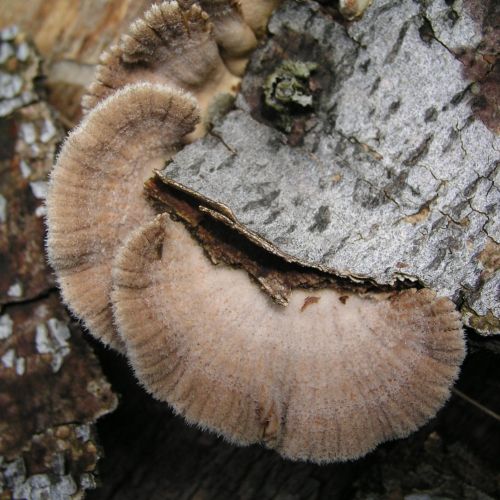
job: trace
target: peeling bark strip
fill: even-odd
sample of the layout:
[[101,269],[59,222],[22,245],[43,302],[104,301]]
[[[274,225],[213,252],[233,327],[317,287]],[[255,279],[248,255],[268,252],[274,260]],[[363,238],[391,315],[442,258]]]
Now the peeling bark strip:
[[[392,291],[392,287],[378,285],[369,281],[365,282],[356,277],[339,276],[310,266],[305,266],[283,254],[277,249],[240,225],[226,208],[199,197],[182,186],[172,182],[158,174],[145,183],[145,193],[152,201],[157,213],[167,212],[175,218],[180,219],[203,247],[213,264],[223,263],[236,268],[243,268],[277,304],[287,305],[289,296],[292,290],[298,288],[314,289],[331,287],[348,292],[364,293],[370,291]],[[411,286],[411,282],[400,283],[402,288]]]
[[[387,284],[404,277],[421,283],[453,299],[462,310],[465,323],[486,334],[498,333],[500,272],[487,271],[479,258],[486,246],[500,242],[500,192],[498,184],[500,139],[475,116],[473,86],[454,50],[458,47],[478,47],[483,37],[482,23],[472,18],[469,9],[455,2],[452,7],[440,1],[422,2],[407,1],[375,3],[366,10],[362,19],[343,28],[314,3],[287,2],[270,20],[270,39],[254,53],[242,83],[242,93],[237,100],[237,108],[218,123],[212,135],[182,150],[165,170],[164,175],[209,199],[230,207],[236,219],[245,227],[298,261]],[[318,63],[317,78],[321,89],[313,102],[314,112],[296,139],[293,131],[287,136],[271,128],[272,122],[262,108],[264,84],[283,59]]]

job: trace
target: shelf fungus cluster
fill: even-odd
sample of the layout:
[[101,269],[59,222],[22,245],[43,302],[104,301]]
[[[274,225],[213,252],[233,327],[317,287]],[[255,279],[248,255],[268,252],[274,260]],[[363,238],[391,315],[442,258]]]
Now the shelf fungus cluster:
[[67,138],[53,170],[47,202],[48,251],[64,300],[94,336],[127,356],[143,386],[156,397],[167,402],[189,421],[214,431],[237,444],[263,443],[288,458],[324,462],[345,460],[363,456],[381,442],[408,435],[432,417],[446,401],[464,356],[464,340],[459,317],[451,301],[425,289],[392,289],[295,261],[237,222],[230,209],[158,174],[150,178],[184,143],[203,133],[211,105],[221,94],[235,92],[247,58],[277,2],[185,1],[156,4],[105,54],[84,102],[86,117]]

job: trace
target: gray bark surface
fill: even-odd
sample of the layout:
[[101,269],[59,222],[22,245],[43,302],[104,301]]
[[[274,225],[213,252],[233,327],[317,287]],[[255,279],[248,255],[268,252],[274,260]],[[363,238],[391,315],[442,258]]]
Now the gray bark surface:
[[[307,240],[337,242],[330,259],[351,258],[340,267],[347,272],[363,272],[363,265],[375,260],[372,253],[365,263],[362,251],[374,247],[382,259],[388,253],[375,245],[382,241],[388,250],[401,248],[377,229],[378,219],[388,228],[396,214],[407,214],[407,224],[397,223],[408,242],[424,229],[407,266],[366,272],[382,281],[413,273],[424,249],[443,252],[431,276],[440,277],[460,304],[461,293],[473,305],[485,300],[485,286],[493,287],[498,258],[492,197],[496,172],[486,174],[495,160],[494,149],[487,163],[478,151],[491,146],[493,136],[479,119],[495,130],[495,114],[488,105],[484,78],[477,86],[461,74],[458,56],[447,49],[464,44],[471,48],[484,41],[485,9],[477,7],[473,17],[462,2],[376,2],[359,24],[339,25],[328,8],[290,3],[271,22],[272,37],[255,55],[236,111],[214,129],[238,154],[234,154],[214,135],[191,147],[168,170],[184,176],[190,188],[197,179],[218,194],[210,168],[230,169],[241,186],[233,189],[244,203],[238,214],[253,229],[270,227],[269,238],[285,249],[302,239],[304,253],[317,251]],[[0,95],[0,176],[0,498],[86,498],[90,500],[167,499],[402,499],[407,500],[452,499],[481,500],[499,498],[500,341],[497,336],[485,339],[469,334],[469,352],[457,387],[468,399],[455,393],[436,419],[411,437],[385,444],[360,461],[323,466],[285,461],[273,452],[257,446],[239,449],[214,435],[188,425],[164,404],[155,401],[137,384],[125,359],[95,344],[101,366],[60,303],[43,254],[43,199],[45,182],[62,132],[49,106],[38,97],[32,78],[39,76],[37,59],[30,50],[27,59],[12,64],[14,54],[26,54],[15,35],[2,34],[0,51],[5,94]],[[323,111],[317,103],[306,121],[298,146],[290,147],[290,137],[261,122],[272,123],[260,114],[257,90],[273,64],[288,51],[331,62],[320,67],[318,101],[332,104]],[[423,103],[405,88],[394,85],[393,94],[406,93],[398,106],[383,87],[397,78],[388,70],[416,56],[423,59],[436,50],[465,86],[444,79],[443,100],[434,99],[431,73]],[[297,171],[309,184],[297,208],[298,220],[291,222],[289,193],[280,213],[281,193],[275,196],[271,181],[298,192]],[[95,28],[95,36],[77,36],[76,47],[91,47],[93,43],[106,43],[100,23],[79,16],[73,26]],[[130,2],[98,2],[107,24],[121,23]],[[418,123],[431,137],[428,148],[419,158],[420,130],[409,118],[449,100],[450,107],[429,112]],[[449,130],[451,158],[463,163],[442,162],[438,147]],[[119,409],[99,420],[97,441],[95,419],[114,408],[116,400],[106,380],[122,395]],[[73,8],[72,2],[57,1],[58,26],[65,26],[67,17],[58,7]],[[381,136],[379,149],[377,130],[408,140],[405,146]],[[73,87],[51,80],[70,95],[73,109],[78,108]],[[96,460],[104,455],[98,466],[101,487],[86,494],[95,484]],[[237,211],[226,196],[234,192],[225,185],[220,199]],[[314,198],[330,192],[326,211]],[[487,104],[477,111],[470,100],[483,96]],[[401,113],[413,102],[414,110],[405,123]],[[446,86],[467,90],[454,99]],[[258,165],[274,179],[256,177]],[[25,14],[29,11],[17,1],[7,1]],[[454,280],[461,272],[465,276],[463,287]],[[354,241],[358,227],[366,241]],[[495,316],[483,328],[492,332]],[[421,88],[413,82],[413,90],[422,98]],[[125,9],[109,15],[117,3]],[[348,245],[334,239],[344,233]],[[40,12],[29,15],[36,26]],[[435,61],[428,71],[441,71]],[[446,214],[439,223],[437,207]],[[454,261],[463,257],[464,270]],[[289,24],[293,30],[282,30],[280,24]],[[375,87],[371,99],[363,93]],[[428,169],[444,178],[436,181]],[[411,72],[399,75],[404,83]],[[39,1],[49,11],[54,5]],[[295,223],[300,229],[285,233]],[[399,130],[395,122],[411,128]],[[248,162],[237,165],[240,156]]]
[[[344,26],[333,20],[329,12],[315,3],[286,2],[269,23],[270,40],[253,55],[235,110],[216,123],[212,134],[182,150],[165,170],[167,176],[204,196],[228,206],[240,222],[294,258],[341,273],[370,278],[383,285],[402,279],[415,280],[453,299],[462,310],[465,322],[483,333],[497,333],[500,315],[498,257],[500,240],[498,166],[500,141],[491,122],[484,123],[474,107],[482,86],[468,77],[462,54],[484,44],[484,17],[478,20],[479,7],[456,1],[451,7],[441,0],[422,2],[375,1],[359,22]],[[291,138],[272,127],[262,110],[261,86],[280,58],[318,63],[317,77],[320,87],[312,113],[302,122],[303,132],[298,145],[290,146]]]

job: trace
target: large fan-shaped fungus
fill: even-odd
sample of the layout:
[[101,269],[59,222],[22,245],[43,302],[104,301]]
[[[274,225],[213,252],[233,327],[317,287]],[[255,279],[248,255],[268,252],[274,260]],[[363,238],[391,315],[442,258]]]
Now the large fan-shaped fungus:
[[92,334],[104,342],[121,349],[121,344],[114,331],[109,303],[109,293],[111,286],[111,263],[117,249],[130,230],[152,217],[153,213],[142,195],[143,182],[150,176],[153,169],[161,165],[179,146],[183,136],[192,131],[198,119],[196,100],[180,91],[164,86],[143,83],[128,86],[110,96],[90,112],[79,126],[67,138],[52,173],[47,200],[48,239],[47,245],[50,262],[55,269],[64,300],[75,314],[82,319]]
[[358,294],[343,290],[294,290],[286,308],[275,304],[252,283],[244,271],[212,264],[181,223],[171,221],[167,215],[161,215],[133,234],[118,254],[113,271],[114,287],[112,294],[116,320],[132,364],[139,379],[154,396],[169,403],[189,421],[201,424],[240,444],[262,442],[289,458],[322,462],[351,459],[364,455],[380,442],[409,434],[433,416],[446,400],[464,355],[464,344],[459,317],[452,303],[428,290]]
[[[141,189],[153,168],[163,165],[198,121],[198,102],[178,89],[191,90],[205,113],[215,93],[233,91],[238,79],[226,68],[217,46],[234,73],[239,71],[256,39],[243,19],[258,33],[278,0],[243,1],[242,12],[232,0],[185,0],[154,5],[102,59],[95,82],[83,102],[89,111],[81,125],[68,136],[53,170],[47,202],[48,252],[66,302],[96,337],[127,354],[139,379],[154,396],[166,401],[190,421],[206,426],[241,444],[263,442],[286,457],[322,462],[360,457],[384,440],[405,436],[432,417],[445,402],[464,355],[464,341],[458,314],[450,301],[427,290],[390,291],[356,285],[342,287],[346,278],[311,279],[315,290],[307,289],[308,271],[292,272],[294,286],[281,286],[279,265],[273,272],[269,259],[262,266],[238,262],[238,249],[228,262],[215,267],[181,222],[173,222],[166,213],[154,219],[154,211],[147,203]],[[275,303],[251,281],[245,269],[281,304]],[[214,15],[214,35],[206,13],[204,7]],[[205,240],[217,242],[204,227]],[[284,256],[276,250],[273,262]],[[262,245],[259,256],[270,247]]]

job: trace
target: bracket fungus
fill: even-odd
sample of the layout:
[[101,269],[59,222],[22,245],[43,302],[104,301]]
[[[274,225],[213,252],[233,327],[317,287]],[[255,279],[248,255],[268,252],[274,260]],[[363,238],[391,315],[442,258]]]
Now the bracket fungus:
[[[99,65],[96,71],[95,80],[82,100],[84,110],[90,110],[101,100],[127,84],[145,81],[167,84],[192,93],[197,100],[202,111],[203,120],[192,138],[203,135],[209,106],[213,99],[220,94],[235,94],[239,86],[240,78],[231,72],[222,59],[217,43],[220,43],[227,58],[236,57],[234,63],[242,72],[241,61],[255,47],[256,39],[248,26],[244,23],[235,6],[228,2],[202,2],[219,8],[215,10],[216,29],[214,34],[214,27],[208,14],[196,3],[187,1],[180,4],[175,1],[167,1],[160,4],[154,4],[144,15],[130,26],[128,34],[123,35],[118,43],[102,54]],[[236,50],[234,36],[241,38],[244,46],[241,50]]]
[[434,415],[446,400],[465,352],[458,312],[447,298],[438,298],[429,290],[359,294],[333,289],[292,291],[286,308],[275,304],[250,281],[244,271],[223,266],[214,266],[181,223],[172,221],[164,214],[134,232],[119,252],[113,271],[114,287],[112,295],[116,320],[131,363],[139,379],[154,396],[169,403],[189,421],[214,430],[237,444],[264,443],[288,458],[324,462],[353,459],[364,455],[382,441],[408,435]]
[[213,25],[213,34],[221,52],[221,56],[229,70],[234,74],[240,76],[243,74],[248,58],[250,54],[257,44],[257,40],[256,35],[243,16],[241,5],[235,0],[182,0],[179,2],[184,9],[196,3],[208,14],[210,20]]
[[144,184],[154,169],[162,166],[183,143],[191,139],[200,114],[205,117],[211,102],[220,92],[234,92],[245,60],[277,1],[241,2],[241,8],[233,1],[185,1],[155,4],[104,57],[84,103],[88,111],[80,126],[69,135],[54,166],[47,201],[48,253],[66,303],[97,338],[127,355],[140,382],[156,397],[167,402],[188,420],[210,429],[239,444],[262,443],[290,459],[302,459],[320,463],[358,458],[384,441],[407,435],[432,417],[447,399],[466,351],[459,317],[452,302],[425,289],[397,289],[297,262],[237,222],[230,209],[170,182],[158,175]]
[[154,168],[162,164],[179,146],[184,136],[192,131],[198,120],[198,110],[195,100],[183,92],[165,86],[142,83],[127,86],[113,94],[93,109],[67,138],[52,173],[47,201],[48,236],[47,243],[49,259],[56,272],[64,300],[75,314],[82,319],[90,331],[104,342],[121,350],[121,344],[113,328],[109,297],[111,285],[111,263],[117,248],[131,229],[154,215],[142,195],[142,185]]

